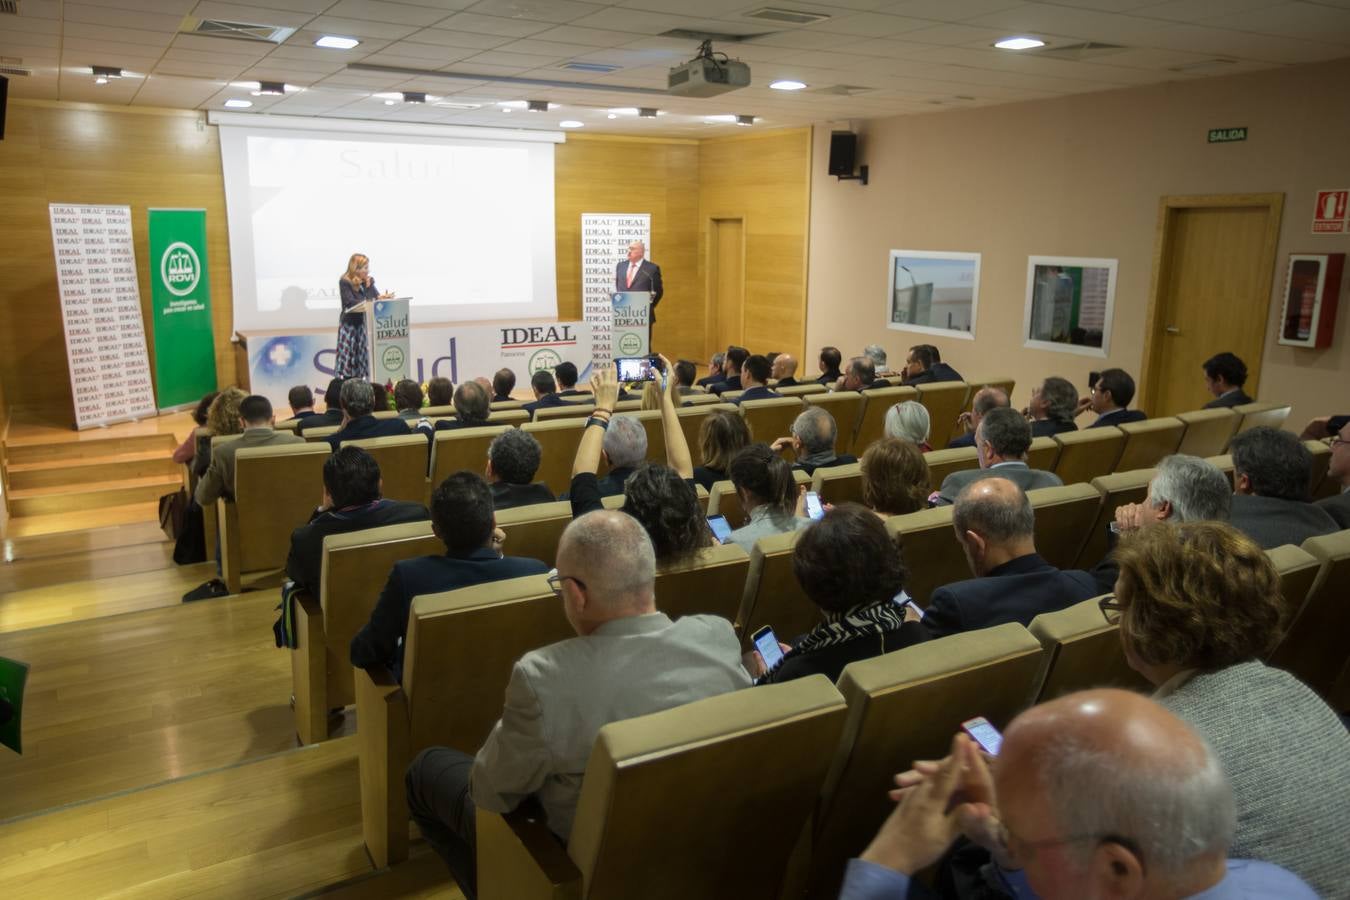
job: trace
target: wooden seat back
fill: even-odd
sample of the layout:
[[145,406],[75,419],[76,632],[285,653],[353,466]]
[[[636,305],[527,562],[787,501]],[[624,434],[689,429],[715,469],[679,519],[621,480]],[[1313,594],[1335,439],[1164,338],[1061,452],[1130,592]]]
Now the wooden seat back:
[[[800,398],[784,397],[744,401],[739,405],[739,409],[756,441],[771,444],[775,439],[791,435],[791,426],[805,406]],[[795,457],[788,455],[789,462]]]
[[812,382],[812,383],[793,385],[782,387],[775,386],[774,390],[784,396],[793,396],[802,397],[815,394],[826,393],[828,390],[826,386],[822,384]]
[[375,460],[379,466],[382,483],[381,492],[385,498],[426,504],[430,498],[427,475],[428,443],[425,435],[421,433],[381,437],[341,442],[341,446],[356,446],[365,449]]
[[733,544],[715,545],[697,551],[693,558],[679,565],[658,567],[655,585],[656,608],[673,619],[686,615],[697,614],[717,615],[734,624],[737,618],[748,574],[750,558],[740,546]]
[[1126,435],[1120,456],[1114,464],[1114,471],[1126,471],[1155,467],[1163,457],[1176,453],[1186,429],[1186,424],[1176,417],[1159,417],[1117,426]]
[[862,394],[864,401],[857,428],[850,449],[843,451],[860,456],[866,448],[884,435],[886,414],[896,404],[910,400],[917,400],[919,392],[911,387],[886,387],[867,391]]
[[1287,644],[1289,648],[1281,653],[1278,644],[1275,652],[1284,661],[1293,663],[1294,650],[1299,644],[1304,642],[1310,621],[1299,625],[1297,634],[1290,635],[1307,607],[1308,600],[1324,566],[1324,560],[1295,545],[1284,545],[1264,550],[1278,575],[1285,608],[1285,633],[1281,636],[1280,645]]
[[812,477],[811,489],[820,495],[822,502],[837,504],[848,502],[863,503],[861,463],[848,464],[816,469]]
[[1233,407],[1234,412],[1240,416],[1237,434],[1258,427],[1270,427],[1278,429],[1282,427],[1292,408],[1289,404],[1255,402]]
[[948,440],[960,433],[956,424],[961,413],[967,409],[972,386],[964,382],[938,382],[918,385],[919,401],[929,412],[931,430],[930,445],[937,446],[946,444]]
[[481,474],[485,471],[488,447],[496,436],[508,430],[509,425],[490,425],[481,427],[435,432],[430,470],[429,488],[431,492],[447,477],[456,471],[465,470]]
[[488,425],[508,425],[516,427],[530,420],[530,415],[528,411],[518,408],[491,410],[487,419]]
[[586,420],[577,416],[557,417],[521,424],[521,430],[532,435],[541,444],[542,458],[534,480],[544,482],[555,495],[560,495],[568,491],[571,479],[572,469],[586,424]]
[[904,588],[920,606],[926,608],[933,592],[941,586],[973,577],[963,550],[955,535],[952,522],[954,506],[942,506],[889,518],[885,523],[887,531],[895,541],[909,574]]
[[1152,687],[1148,681],[1128,666],[1121,643],[1118,626],[1108,623],[1099,606],[1100,597],[1083,601],[1058,611],[1040,614],[1030,623],[1029,630],[1046,651],[1036,678],[1029,705],[1048,701],[1076,691],[1101,687],[1114,687],[1140,692],[1151,692]]
[[1077,560],[1082,546],[1098,516],[1103,501],[1100,492],[1090,484],[1070,484],[1061,486],[1036,489],[1026,492],[1035,515],[1035,541],[1038,552],[1050,564],[1062,569],[1072,568]]
[[954,472],[979,468],[978,450],[973,447],[932,450],[923,454],[929,470],[930,484],[934,490],[938,490],[946,477]]
[[1062,446],[1054,471],[1065,484],[1088,483],[1093,478],[1114,472],[1124,444],[1125,434],[1113,425],[1058,434],[1053,437]]
[[564,530],[573,519],[570,501],[557,501],[510,508],[497,511],[495,515],[497,526],[505,532],[506,538],[503,544],[503,552],[507,555],[531,558],[541,560],[551,567],[555,565],[558,543]]
[[1143,502],[1156,469],[1148,468],[1095,477],[1090,484],[1102,495],[1102,501],[1095,521],[1086,533],[1074,565],[1075,568],[1090,569],[1098,564],[1107,553],[1109,544],[1108,530],[1115,517],[1116,508],[1124,505]]
[[1321,570],[1300,610],[1291,610],[1290,622],[1269,660],[1272,665],[1288,670],[1330,702],[1340,673],[1347,668],[1346,634],[1350,634],[1350,544],[1350,529],[1314,537],[1304,540],[1302,549],[1320,562]]
[[1180,413],[1176,416],[1187,426],[1176,452],[1203,458],[1220,454],[1225,451],[1242,418],[1230,408],[1222,407]]
[[771,626],[782,641],[788,642],[814,628],[822,618],[819,609],[805,594],[793,573],[792,558],[801,529],[762,538],[757,541],[751,555],[737,622],[743,647],[751,649],[750,636],[765,624]]
[[[817,406],[830,412],[836,423],[836,452],[846,453],[848,448],[852,446],[853,437],[856,432],[864,404],[863,393],[842,390],[820,394],[809,394],[802,397],[807,406]],[[761,440],[761,436],[755,435],[755,440]]]
[[[242,449],[235,453],[235,489],[234,512],[237,517],[237,544],[227,549],[222,540],[222,555],[237,561],[239,574],[282,568],[285,563],[292,531],[306,522],[322,498],[322,468],[330,453],[328,443],[295,443]],[[239,588],[231,586],[232,593]]]
[[541,422],[559,419],[578,418],[588,418],[595,409],[594,401],[589,402],[573,403],[569,402],[566,406],[546,407],[541,407],[534,410],[533,422]]
[[1033,438],[1026,455],[1026,462],[1030,468],[1046,471],[1053,471],[1060,452],[1060,445],[1053,437],[1043,436]]

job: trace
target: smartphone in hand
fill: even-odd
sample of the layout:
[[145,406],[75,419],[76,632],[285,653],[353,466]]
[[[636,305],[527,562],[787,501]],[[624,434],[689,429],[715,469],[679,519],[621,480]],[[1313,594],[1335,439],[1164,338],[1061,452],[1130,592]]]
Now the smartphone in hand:
[[760,654],[765,663],[766,671],[772,671],[783,659],[784,655],[775,634],[770,626],[766,625],[754,632],[752,636],[752,641],[755,648]]
[[961,727],[985,752],[992,756],[997,756],[1003,739],[1001,734],[986,718],[978,717],[963,722]]

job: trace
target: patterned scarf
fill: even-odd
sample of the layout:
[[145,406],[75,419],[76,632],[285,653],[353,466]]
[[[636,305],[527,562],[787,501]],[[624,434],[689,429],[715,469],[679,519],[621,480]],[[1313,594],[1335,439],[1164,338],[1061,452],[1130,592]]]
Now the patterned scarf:
[[798,653],[806,653],[839,645],[863,636],[874,635],[884,638],[885,634],[899,631],[904,623],[904,609],[889,599],[879,602],[854,608],[844,613],[830,613],[824,621],[805,636],[793,649]]

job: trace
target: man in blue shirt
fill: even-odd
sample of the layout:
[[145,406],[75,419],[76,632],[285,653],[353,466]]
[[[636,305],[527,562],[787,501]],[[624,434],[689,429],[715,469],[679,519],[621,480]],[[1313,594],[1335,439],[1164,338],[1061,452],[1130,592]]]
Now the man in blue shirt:
[[[1296,876],[1272,864],[1225,858],[1237,823],[1231,787],[1210,747],[1185,723],[1148,697],[1120,690],[1097,690],[1072,694],[1027,710],[1009,725],[992,772],[980,751],[962,734],[953,739],[951,755],[939,763],[920,763],[896,780],[902,786],[891,795],[901,801],[861,857],[850,862],[840,900],[930,897],[912,874],[936,862],[960,833],[991,851],[995,876],[1017,900],[1075,900],[1098,897],[1144,900],[1315,900],[1316,894]],[[1308,840],[1336,839],[1327,835],[1307,835]]]

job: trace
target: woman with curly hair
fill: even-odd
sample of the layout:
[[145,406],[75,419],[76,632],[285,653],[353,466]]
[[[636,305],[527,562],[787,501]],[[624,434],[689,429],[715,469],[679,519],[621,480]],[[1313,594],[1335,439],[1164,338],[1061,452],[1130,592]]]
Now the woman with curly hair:
[[927,508],[930,489],[929,471],[922,452],[910,441],[894,437],[883,437],[870,445],[860,459],[862,499],[865,505],[883,519],[893,515],[901,515]]
[[751,443],[751,432],[743,417],[736,412],[717,410],[704,417],[699,430],[699,446],[703,464],[693,470],[694,481],[709,490],[714,482],[727,480],[731,460],[745,447]]

